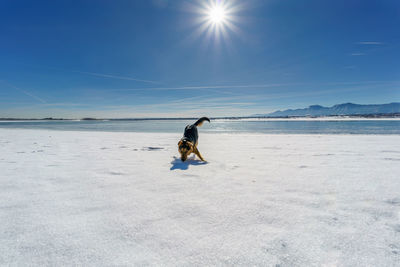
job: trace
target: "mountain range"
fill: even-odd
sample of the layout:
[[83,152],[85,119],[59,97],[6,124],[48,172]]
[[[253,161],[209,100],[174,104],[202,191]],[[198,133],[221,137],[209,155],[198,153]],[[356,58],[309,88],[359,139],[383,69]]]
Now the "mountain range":
[[272,113],[266,114],[256,114],[256,116],[277,117],[286,117],[309,116],[313,117],[324,116],[356,115],[363,115],[386,114],[391,114],[400,113],[400,103],[376,104],[365,105],[350,103],[345,103],[343,104],[338,104],[331,107],[326,107],[319,105],[312,105],[307,108],[297,109],[289,109],[282,111],[279,110]]

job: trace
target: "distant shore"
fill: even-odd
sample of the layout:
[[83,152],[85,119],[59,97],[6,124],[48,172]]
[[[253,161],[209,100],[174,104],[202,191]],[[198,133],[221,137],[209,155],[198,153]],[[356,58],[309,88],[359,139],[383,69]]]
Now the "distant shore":
[[[400,113],[389,113],[387,114],[365,114],[343,115],[316,116],[243,116],[221,117],[212,117],[209,119],[216,120],[230,120],[253,119],[319,119],[323,120],[336,119],[394,119],[400,119]],[[55,118],[49,117],[47,118],[0,118],[0,121],[65,121],[105,121],[103,120],[112,121],[134,121],[157,120],[192,120],[199,119],[196,117],[182,117],[160,118]]]

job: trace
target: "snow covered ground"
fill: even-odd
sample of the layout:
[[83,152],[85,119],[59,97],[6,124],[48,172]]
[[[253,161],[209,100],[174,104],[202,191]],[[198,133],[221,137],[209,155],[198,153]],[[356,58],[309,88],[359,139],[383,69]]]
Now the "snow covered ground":
[[122,133],[0,129],[0,265],[91,265],[158,265],[203,266],[207,265],[312,266],[400,266],[400,136],[348,135],[299,135],[205,134],[200,131],[199,150],[209,162],[204,164],[196,159],[183,163],[178,159],[177,144],[181,134],[141,133]]

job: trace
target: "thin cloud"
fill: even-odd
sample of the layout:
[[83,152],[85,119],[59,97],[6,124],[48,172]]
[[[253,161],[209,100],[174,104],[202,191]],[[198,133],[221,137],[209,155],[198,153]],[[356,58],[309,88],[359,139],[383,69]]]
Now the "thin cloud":
[[48,103],[45,100],[25,90],[19,88],[11,84],[10,83],[5,81],[6,80],[0,80],[2,82],[10,87],[11,87],[24,94],[42,103]]
[[138,79],[130,77],[124,76],[111,75],[107,74],[98,73],[88,72],[74,71],[72,72],[83,74],[100,77],[107,78],[123,80],[135,81],[140,82],[155,84],[160,84],[159,82],[148,80]]
[[54,106],[71,107],[81,107],[90,106],[89,104],[83,103],[47,103],[42,106]]
[[[107,92],[130,91],[136,91],[157,90],[202,90],[211,91],[211,89],[260,89],[269,88],[290,86],[309,85],[351,85],[358,84],[362,85],[363,84],[380,83],[384,84],[389,83],[396,83],[400,82],[400,81],[358,81],[356,82],[337,82],[315,83],[310,82],[286,83],[264,84],[235,85],[214,85],[192,86],[188,86],[166,87],[159,87],[137,88],[127,88],[115,89],[107,90]],[[216,90],[212,92],[216,92],[218,93],[221,92]]]
[[[116,109],[124,108],[143,109],[154,109],[167,108],[171,110],[180,109],[198,109],[202,111],[208,110],[210,108],[218,108],[222,109],[234,106],[243,108],[253,106],[257,106],[265,103],[265,101],[270,101],[278,99],[286,99],[312,96],[336,94],[339,92],[346,92],[363,90],[363,87],[358,88],[350,87],[349,88],[337,89],[333,89],[321,91],[316,91],[312,90],[299,93],[295,91],[280,93],[275,93],[264,95],[243,95],[231,97],[215,97],[203,96],[183,98],[173,100],[161,103],[151,103],[135,105],[118,105],[106,106],[103,108]],[[194,99],[197,101],[189,101]]]
[[366,45],[381,45],[385,44],[383,42],[369,41],[366,41],[362,42],[357,42],[357,44]]
[[156,84],[162,84],[159,82],[150,80],[142,79],[135,78],[127,76],[114,75],[101,73],[91,72],[87,72],[83,71],[66,69],[57,67],[49,66],[34,64],[28,64],[18,63],[18,64],[26,66],[35,67],[59,71],[67,73],[75,73],[93,76],[106,78],[124,80],[134,81],[147,83]]
[[[22,92],[26,95],[27,95],[43,103],[47,103],[45,100],[25,90],[19,90]],[[18,89],[17,87],[16,89]]]
[[351,53],[351,56],[363,56],[367,54],[364,53]]
[[263,88],[276,87],[287,86],[300,85],[297,83],[285,83],[283,84],[265,84],[243,85],[216,85],[194,86],[189,86],[167,87],[163,87],[143,88],[121,89],[110,90],[113,91],[134,91],[153,90],[197,90],[206,89],[204,90],[213,89],[224,89],[245,88]]

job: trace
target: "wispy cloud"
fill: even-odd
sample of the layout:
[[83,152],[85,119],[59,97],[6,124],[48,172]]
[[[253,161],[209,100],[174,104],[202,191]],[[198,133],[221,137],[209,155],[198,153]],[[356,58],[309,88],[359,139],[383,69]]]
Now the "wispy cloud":
[[26,66],[51,70],[62,71],[60,72],[70,73],[74,73],[93,76],[105,78],[123,80],[134,81],[153,84],[163,84],[160,82],[151,80],[135,78],[133,77],[121,75],[116,75],[100,73],[87,71],[83,71],[67,69],[51,66],[40,65],[36,64],[31,64],[17,63],[15,64]]
[[100,77],[107,78],[123,80],[135,81],[140,82],[155,84],[160,84],[160,82],[148,80],[134,78],[132,77],[122,76],[106,74],[90,72],[74,71],[72,72],[83,74]]
[[[23,114],[31,114],[32,117],[58,117],[79,118],[85,117],[108,118],[172,117],[189,117],[204,114],[211,116],[242,116],[248,114],[261,114],[272,112],[271,108],[277,103],[277,99],[305,99],[309,102],[310,97],[326,95],[336,95],[340,92],[345,93],[353,91],[362,91],[368,88],[377,88],[376,84],[392,83],[396,81],[365,81],[367,82],[339,83],[336,82],[324,84],[336,85],[341,84],[352,85],[342,88],[333,88],[320,91],[310,89],[306,91],[299,91],[293,88],[290,92],[277,92],[265,94],[245,94],[238,96],[223,97],[219,96],[215,97],[206,95],[193,97],[180,98],[168,101],[163,101],[159,103],[155,103],[156,99],[150,100],[150,102],[137,105],[131,104],[115,105],[112,100],[108,106],[106,103],[100,106],[86,103],[55,103],[55,105],[39,104],[34,107],[21,106],[6,110],[12,117],[12,114],[21,114],[20,117],[27,117]],[[76,107],[65,112],[65,107],[70,105]],[[366,88],[365,84],[370,84]],[[89,109],[87,105],[91,106]]]
[[61,107],[85,107],[90,106],[89,104],[85,103],[64,103],[61,102],[57,103],[47,103],[42,106],[47,106],[52,107],[50,106]]
[[1,82],[12,88],[13,88],[18,91],[38,101],[42,103],[48,103],[45,100],[25,90],[19,88],[12,84],[11,84],[8,82],[4,80],[0,80],[0,82]]
[[363,56],[367,54],[364,53],[351,53],[351,56]]
[[383,42],[369,41],[365,41],[361,42],[357,42],[357,44],[364,45],[381,45],[385,44]]
[[371,84],[380,83],[384,84],[389,83],[396,83],[400,82],[400,81],[392,80],[390,81],[367,81],[345,82],[316,82],[318,83],[310,82],[281,83],[261,84],[235,85],[211,85],[189,86],[163,87],[134,88],[125,88],[106,90],[109,92],[129,91],[164,90],[201,90],[212,91],[218,93],[222,92],[217,89],[260,89],[282,87],[286,87],[306,85],[322,85],[320,86],[329,85],[340,85]]
[[160,87],[138,88],[118,89],[110,90],[113,91],[132,91],[153,90],[186,90],[217,89],[225,89],[256,88],[263,88],[288,86],[299,85],[298,83],[284,83],[280,84],[279,83],[275,84],[260,84],[238,85],[210,85],[192,86],[188,86],[166,87]]
[[150,110],[153,109],[184,110],[197,109],[204,111],[203,112],[211,108],[220,108],[220,109],[232,107],[247,109],[251,107],[262,105],[263,107],[266,102],[278,99],[286,99],[304,97],[326,95],[336,94],[340,92],[358,91],[364,89],[364,87],[350,87],[339,89],[338,88],[320,91],[311,90],[304,92],[297,92],[297,90],[287,92],[263,94],[240,95],[227,97],[219,97],[201,96],[182,98],[177,99],[160,103],[150,103],[135,105],[109,105],[103,106],[103,108],[110,109],[132,108],[135,109],[152,111]]

